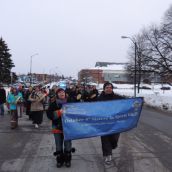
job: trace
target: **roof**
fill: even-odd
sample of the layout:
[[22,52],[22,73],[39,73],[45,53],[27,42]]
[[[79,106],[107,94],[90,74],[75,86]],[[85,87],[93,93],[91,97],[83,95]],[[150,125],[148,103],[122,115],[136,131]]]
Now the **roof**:
[[126,65],[128,63],[123,63],[109,62],[96,62],[95,67],[99,66],[100,67],[106,67],[110,65]]
[[101,67],[98,66],[90,69],[94,69],[105,70],[119,70],[117,71],[121,70],[121,71],[125,70],[125,65],[127,64],[112,64],[110,65],[109,65]]

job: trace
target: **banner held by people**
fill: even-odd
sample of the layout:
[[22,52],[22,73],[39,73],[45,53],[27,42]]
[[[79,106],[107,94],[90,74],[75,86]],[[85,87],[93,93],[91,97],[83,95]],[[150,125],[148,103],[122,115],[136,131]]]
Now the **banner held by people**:
[[93,137],[100,136],[127,131],[137,126],[138,121],[141,113],[143,102],[143,98],[139,97],[135,98],[131,98],[118,100],[106,101],[86,103],[73,103],[65,104],[63,108],[64,113],[62,118],[64,135],[65,140],[72,140]]

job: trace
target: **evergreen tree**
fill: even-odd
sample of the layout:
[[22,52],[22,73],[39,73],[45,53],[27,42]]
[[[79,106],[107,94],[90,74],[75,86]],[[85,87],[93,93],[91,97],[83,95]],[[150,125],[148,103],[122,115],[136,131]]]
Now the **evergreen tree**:
[[7,45],[3,39],[2,38],[1,36],[0,41],[0,82],[3,83],[10,83],[11,78],[10,74],[12,67],[14,67],[15,66],[13,62],[12,63],[11,54],[10,55],[8,47]]

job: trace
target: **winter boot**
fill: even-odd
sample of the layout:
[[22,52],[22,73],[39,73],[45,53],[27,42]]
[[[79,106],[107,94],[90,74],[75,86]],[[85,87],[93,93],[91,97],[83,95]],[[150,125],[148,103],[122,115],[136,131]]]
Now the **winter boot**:
[[57,151],[59,152],[55,152],[54,154],[56,157],[57,164],[57,168],[59,168],[63,166],[64,160],[64,156],[62,151]]
[[64,159],[65,165],[66,167],[70,167],[71,165],[71,157],[72,159],[71,151],[65,151],[64,154]]
[[17,128],[18,124],[17,125],[17,121],[12,120],[10,121],[11,125],[11,129],[13,129]]

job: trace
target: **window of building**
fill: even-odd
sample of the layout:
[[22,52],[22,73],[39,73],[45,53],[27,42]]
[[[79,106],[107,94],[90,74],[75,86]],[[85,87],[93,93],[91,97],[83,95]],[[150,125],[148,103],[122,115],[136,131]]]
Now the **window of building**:
[[120,75],[115,74],[114,77],[115,78],[120,78]]

